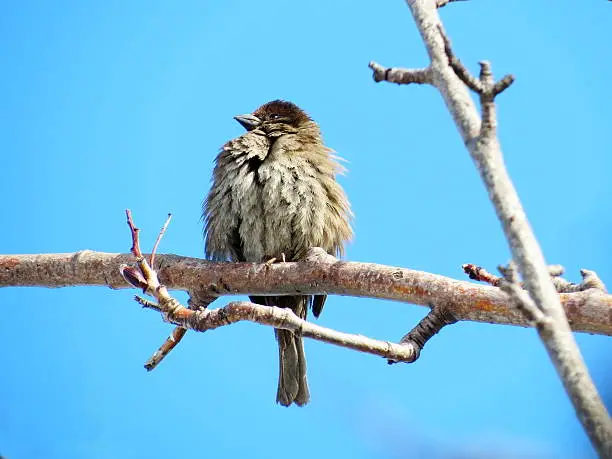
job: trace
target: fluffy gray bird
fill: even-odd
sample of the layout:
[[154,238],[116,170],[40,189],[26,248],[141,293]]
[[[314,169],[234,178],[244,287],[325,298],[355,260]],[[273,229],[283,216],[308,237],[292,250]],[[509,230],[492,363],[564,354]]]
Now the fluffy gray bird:
[[[203,205],[204,231],[207,257],[214,260],[265,262],[271,260],[301,261],[310,247],[320,247],[334,255],[342,255],[344,242],[352,238],[350,205],[343,190],[336,180],[336,175],[344,170],[322,141],[319,126],[303,111],[291,102],[275,100],[258,108],[254,113],[234,117],[248,132],[224,144],[216,160],[211,189]],[[306,375],[306,362],[302,338],[289,331],[277,329],[275,332],[279,347],[279,376],[277,402],[285,406],[295,403],[301,407],[309,401],[309,391]],[[259,304],[288,308],[305,320],[309,304],[316,318],[321,313],[326,296],[303,296],[263,296],[251,297],[252,301]]]

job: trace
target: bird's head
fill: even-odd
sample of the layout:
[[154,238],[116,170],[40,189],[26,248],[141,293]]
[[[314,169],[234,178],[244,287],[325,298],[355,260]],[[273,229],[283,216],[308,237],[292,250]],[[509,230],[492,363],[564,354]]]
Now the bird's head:
[[274,100],[263,105],[251,114],[240,115],[233,117],[248,131],[259,130],[269,137],[279,137],[285,134],[294,134],[303,129],[307,129],[316,126],[308,115],[296,105],[291,102],[280,100]]

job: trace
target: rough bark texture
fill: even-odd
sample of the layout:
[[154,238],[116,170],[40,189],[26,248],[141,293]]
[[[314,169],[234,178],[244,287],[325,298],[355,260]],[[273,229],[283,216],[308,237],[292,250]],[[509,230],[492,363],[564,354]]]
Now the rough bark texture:
[[[451,279],[443,276],[402,268],[367,263],[339,261],[333,258],[322,258],[312,262],[265,264],[243,263],[220,263],[174,255],[156,255],[156,268],[162,283],[170,289],[190,292],[192,298],[239,294],[316,294],[320,293],[386,299],[425,306],[443,305],[459,320],[529,326],[527,319],[513,307],[506,294],[496,287]],[[134,263],[134,255],[83,251],[71,254],[15,255],[0,255],[0,287],[22,286],[61,287],[81,285],[95,285],[113,288],[131,288],[119,274],[119,265]],[[592,289],[580,292],[559,295],[573,330],[599,334],[612,335],[612,296]]]

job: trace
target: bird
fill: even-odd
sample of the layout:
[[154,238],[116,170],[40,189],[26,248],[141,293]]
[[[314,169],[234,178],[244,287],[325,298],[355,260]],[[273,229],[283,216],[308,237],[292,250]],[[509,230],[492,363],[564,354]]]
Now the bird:
[[[297,261],[304,260],[310,247],[320,247],[333,256],[343,256],[344,246],[353,236],[351,206],[343,189],[335,177],[345,172],[338,156],[324,144],[319,126],[309,115],[291,101],[274,100],[264,104],[251,113],[233,117],[247,131],[224,144],[215,160],[210,190],[202,205],[206,257],[211,260],[242,262]],[[284,406],[296,405],[302,406],[309,402],[310,396],[306,373],[306,360],[302,338],[288,330],[274,329],[279,349],[279,372],[276,402]],[[327,295],[292,295],[288,296],[251,296],[250,300],[257,304],[291,309],[299,318],[306,319],[309,305],[315,317],[320,316]]]

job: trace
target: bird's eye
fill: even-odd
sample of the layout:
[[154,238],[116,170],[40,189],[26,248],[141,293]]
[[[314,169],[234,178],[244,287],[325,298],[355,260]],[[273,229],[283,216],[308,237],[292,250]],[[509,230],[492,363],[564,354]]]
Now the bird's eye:
[[272,114],[270,116],[271,121],[272,120],[277,120],[281,118],[281,115],[280,115],[276,113]]

